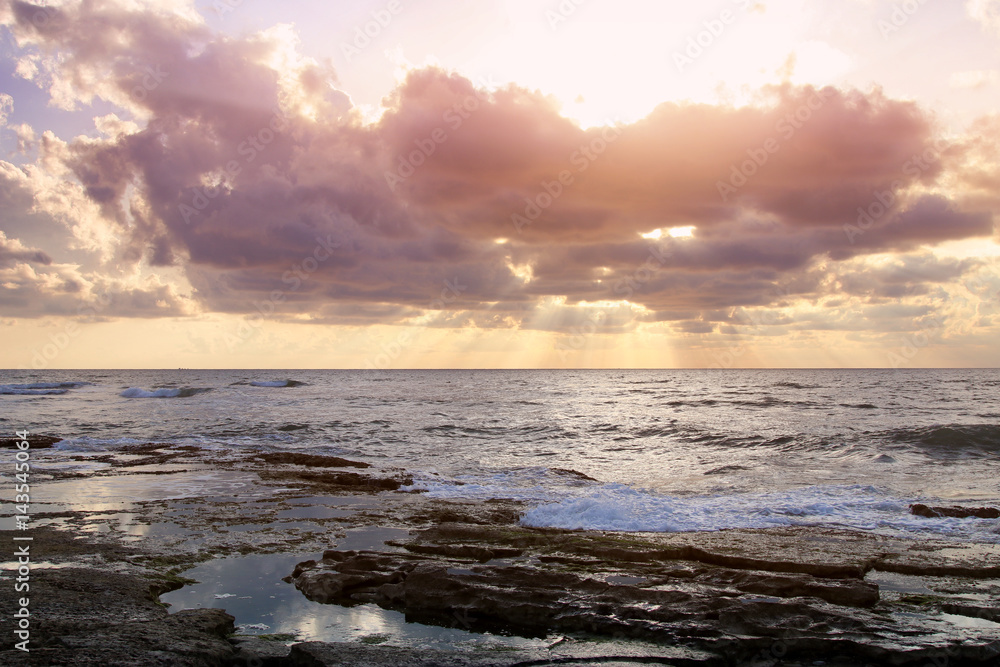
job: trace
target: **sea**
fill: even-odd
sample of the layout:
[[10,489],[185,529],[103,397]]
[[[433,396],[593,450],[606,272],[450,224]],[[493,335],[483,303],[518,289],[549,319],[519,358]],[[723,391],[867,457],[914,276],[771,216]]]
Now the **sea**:
[[1000,520],[920,517],[909,513],[910,504],[1000,506],[1000,370],[833,370],[108,370],[0,371],[0,421],[12,438],[15,430],[62,437],[52,452],[98,452],[148,442],[194,445],[222,454],[244,455],[249,451],[291,451],[342,456],[408,472],[414,480],[408,488],[439,498],[523,500],[523,525],[580,529],[669,532],[793,526],[841,527],[916,538],[937,536],[972,542],[1000,543]]

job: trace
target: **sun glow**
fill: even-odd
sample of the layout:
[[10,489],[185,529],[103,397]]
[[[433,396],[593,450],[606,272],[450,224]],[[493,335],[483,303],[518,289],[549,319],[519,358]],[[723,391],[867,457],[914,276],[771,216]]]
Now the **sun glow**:
[[694,236],[695,225],[673,227],[666,230],[659,228],[647,233],[640,234],[641,237],[648,240],[657,240],[663,238],[665,234],[672,238],[689,238]]

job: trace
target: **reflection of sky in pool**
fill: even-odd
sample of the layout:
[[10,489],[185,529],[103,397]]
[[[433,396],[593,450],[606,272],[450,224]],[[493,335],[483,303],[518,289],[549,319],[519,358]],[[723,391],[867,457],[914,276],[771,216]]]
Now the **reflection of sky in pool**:
[[37,511],[54,509],[53,505],[73,511],[98,512],[112,510],[127,510],[137,502],[144,501],[165,500],[220,495],[220,500],[231,500],[235,497],[243,498],[271,494],[273,490],[258,486],[259,479],[255,473],[213,470],[205,468],[166,475],[133,474],[109,476],[90,476],[86,478],[47,482],[32,489],[32,504],[38,506]]
[[[292,585],[281,581],[301,561],[321,558],[321,553],[305,553],[297,555],[281,554],[259,555],[219,559],[201,564],[180,574],[200,582],[163,595],[159,599],[171,605],[170,612],[193,608],[222,608],[235,617],[239,632],[243,634],[295,634],[298,641],[356,641],[371,635],[388,636],[388,644],[413,647],[456,648],[496,644],[525,647],[543,647],[546,641],[472,633],[457,629],[441,628],[406,622],[404,615],[369,604],[349,608],[310,601]],[[366,528],[348,531],[347,537],[337,540],[337,549],[370,549],[378,546],[386,539],[399,539],[407,536],[407,529]]]

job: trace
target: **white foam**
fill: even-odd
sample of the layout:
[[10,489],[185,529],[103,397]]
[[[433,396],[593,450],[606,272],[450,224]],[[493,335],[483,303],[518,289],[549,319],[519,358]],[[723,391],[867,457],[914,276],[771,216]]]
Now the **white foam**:
[[0,384],[0,395],[59,395],[67,393],[71,389],[75,389],[92,383],[86,382],[40,382],[36,383],[14,384]]
[[451,479],[430,475],[418,475],[413,484],[402,490],[425,490],[427,497],[484,499],[501,498],[524,501],[534,505],[523,516],[521,522],[525,526],[635,532],[675,532],[712,531],[734,528],[764,528],[786,526],[827,526],[876,531],[896,535],[938,535],[993,543],[1000,542],[1000,521],[979,519],[925,518],[909,514],[909,504],[932,500],[898,497],[876,487],[861,485],[819,485],[766,493],[745,493],[727,492],[710,495],[677,497],[619,484],[584,483],[541,469],[523,469],[490,475],[469,475]]
[[834,526],[899,534],[937,534],[962,539],[1000,543],[995,530],[997,522],[992,520],[939,518],[929,519],[909,514],[909,504],[915,500],[897,498],[871,486],[849,485],[814,486],[763,494],[734,494],[681,498],[662,495],[621,485],[612,484],[593,489],[581,495],[545,503],[528,510],[521,520],[526,526],[638,532],[672,532],[711,531],[733,528],[763,528],[783,526]]
[[180,389],[157,389],[152,391],[148,391],[140,388],[132,387],[121,392],[120,396],[127,398],[159,398],[176,397],[180,395]]
[[52,445],[52,449],[57,450],[71,452],[102,452],[122,446],[144,444],[149,442],[149,439],[121,438],[112,438],[108,439],[98,438],[94,438],[87,436],[79,436],[81,437],[67,438],[62,440]]

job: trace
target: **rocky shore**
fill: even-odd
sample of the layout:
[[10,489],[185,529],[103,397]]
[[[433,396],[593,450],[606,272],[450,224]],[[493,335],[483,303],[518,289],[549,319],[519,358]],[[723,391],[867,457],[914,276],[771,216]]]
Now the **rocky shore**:
[[[518,524],[523,507],[514,501],[444,501],[401,490],[409,481],[405,470],[381,470],[360,461],[291,453],[229,455],[153,443],[109,453],[85,454],[46,450],[38,470],[32,546],[30,654],[15,650],[11,613],[0,616],[0,665],[461,665],[465,666],[562,665],[1000,665],[1000,545],[892,538],[863,532],[816,527],[664,534],[611,533],[528,528]],[[239,630],[220,599],[217,609],[167,610],[159,596],[191,583],[185,576],[191,566],[241,554],[316,552],[286,573],[286,581],[318,605],[377,605],[423,625],[539,639],[532,647],[485,645],[454,652],[400,645],[389,637],[376,643],[307,641],[287,636],[256,636]],[[364,526],[395,527],[403,537],[352,550],[338,546],[348,531]],[[158,480],[189,491],[109,501],[105,490]],[[324,505],[341,497],[350,511],[302,524],[280,518],[292,510]],[[0,609],[14,610],[17,599],[9,572],[0,581]],[[217,485],[241,484],[238,498]],[[80,500],[89,488],[102,502]],[[84,472],[68,464],[75,460],[89,465]],[[13,531],[4,531],[4,544],[12,545]]]

